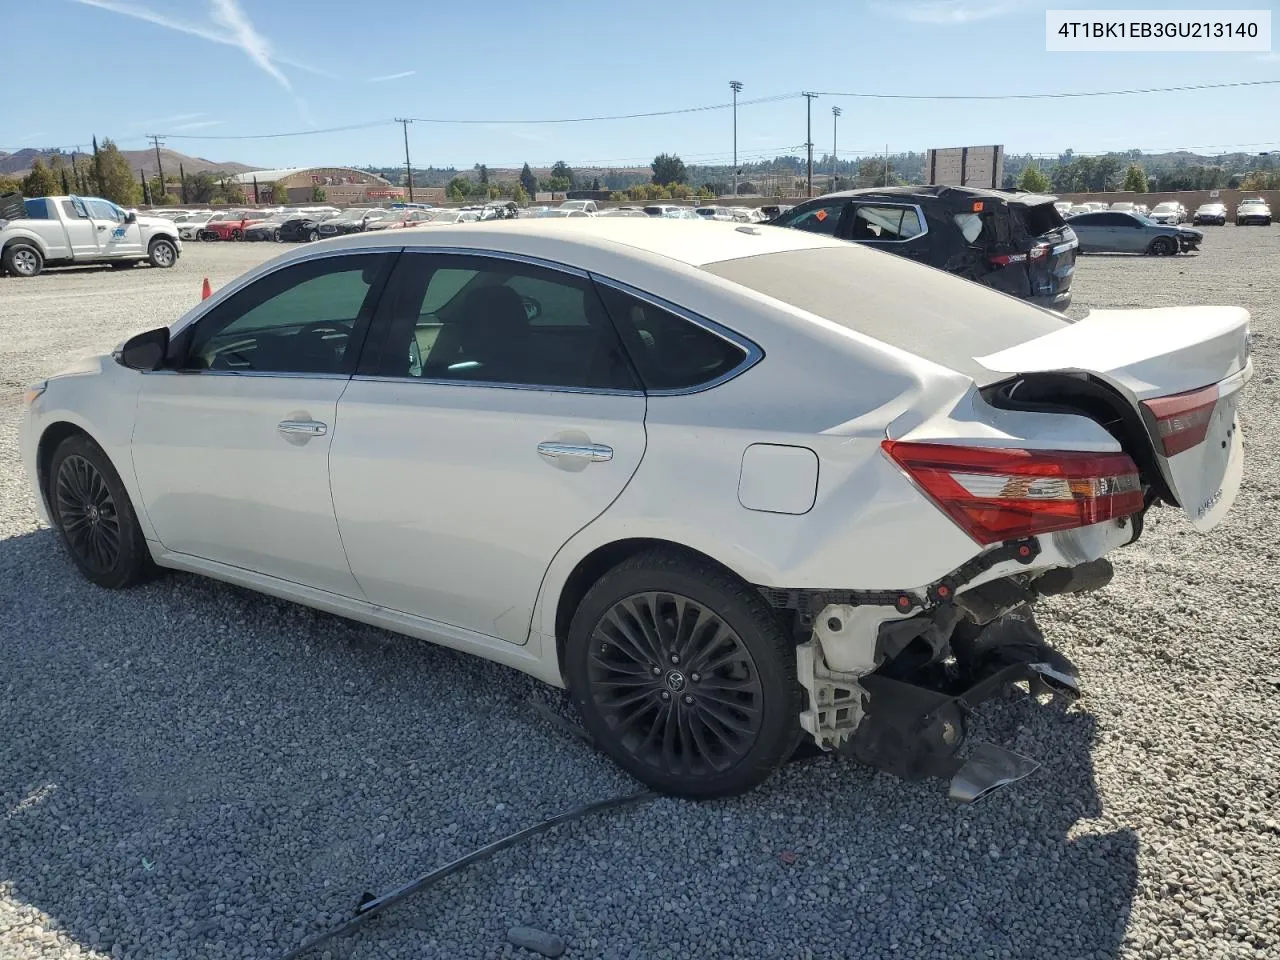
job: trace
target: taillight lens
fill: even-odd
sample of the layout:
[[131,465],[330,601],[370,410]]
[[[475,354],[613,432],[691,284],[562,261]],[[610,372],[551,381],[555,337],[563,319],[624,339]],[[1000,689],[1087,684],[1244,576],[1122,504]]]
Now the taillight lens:
[[1144,497],[1137,466],[1128,455],[1004,448],[986,448],[884,440],[881,447],[971,538],[984,545],[1089,525],[1138,513],[1143,507]]
[[1027,253],[1019,253],[1017,254],[1009,254],[995,255],[990,258],[990,262],[996,266],[1008,266],[1015,263],[1025,262],[1028,258]]
[[1215,384],[1194,391],[1146,400],[1143,404],[1155,419],[1156,427],[1165,456],[1170,457],[1196,446],[1204,441],[1219,397],[1219,389]]

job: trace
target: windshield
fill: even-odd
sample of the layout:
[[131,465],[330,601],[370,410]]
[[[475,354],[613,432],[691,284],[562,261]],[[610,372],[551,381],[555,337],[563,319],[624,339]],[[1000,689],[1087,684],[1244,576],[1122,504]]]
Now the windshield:
[[1172,202],[1163,202],[1156,205],[1156,206],[1152,212],[1163,212],[1161,211],[1172,212],[1177,210],[1177,204]]
[[361,219],[370,211],[366,208],[352,208],[341,211],[339,216],[344,219]]

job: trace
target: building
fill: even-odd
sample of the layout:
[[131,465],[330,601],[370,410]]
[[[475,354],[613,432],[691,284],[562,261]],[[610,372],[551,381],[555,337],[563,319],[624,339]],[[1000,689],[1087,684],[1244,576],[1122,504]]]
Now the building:
[[[310,167],[249,171],[230,178],[242,187],[249,202],[268,202],[271,185],[283,182],[290,203],[307,203],[312,201],[314,188],[321,187],[325,192],[325,202],[336,206],[356,206],[405,199],[407,191],[374,174],[352,168],[338,167]],[[254,194],[255,182],[258,189],[258,198]]]

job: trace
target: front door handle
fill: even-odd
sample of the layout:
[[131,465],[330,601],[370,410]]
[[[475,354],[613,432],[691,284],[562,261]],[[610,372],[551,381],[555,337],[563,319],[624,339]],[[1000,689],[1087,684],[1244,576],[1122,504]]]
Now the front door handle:
[[328,427],[325,423],[313,420],[285,420],[278,423],[277,428],[280,433],[287,436],[301,436],[308,437],[325,435]]
[[558,442],[542,442],[537,445],[537,452],[544,457],[553,461],[563,459],[591,462],[607,462],[613,458],[613,448],[600,444],[574,444]]

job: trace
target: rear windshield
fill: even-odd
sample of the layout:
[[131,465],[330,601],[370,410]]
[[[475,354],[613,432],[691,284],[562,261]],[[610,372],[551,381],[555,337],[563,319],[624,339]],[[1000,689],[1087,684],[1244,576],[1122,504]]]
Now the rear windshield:
[[1069,321],[1056,314],[899,257],[851,244],[839,246],[780,252],[708,264],[702,268],[715,275],[961,373],[984,385],[1003,379],[972,360],[1062,329]]
[[1051,232],[1062,227],[1065,222],[1060,212],[1052,203],[1044,203],[1031,206],[1027,206],[1019,204],[1009,204],[1014,216],[1021,216],[1028,232],[1033,235],[1038,236]]

